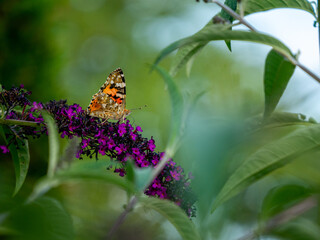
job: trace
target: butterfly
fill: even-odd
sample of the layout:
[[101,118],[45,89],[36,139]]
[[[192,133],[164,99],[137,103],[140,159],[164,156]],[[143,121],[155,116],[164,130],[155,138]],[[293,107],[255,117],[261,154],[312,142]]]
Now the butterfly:
[[108,119],[119,120],[123,120],[132,112],[126,109],[126,87],[125,80],[123,72],[121,68],[118,68],[112,72],[108,77],[106,81],[102,86],[97,93],[93,95],[92,99],[86,111],[88,115],[108,120]]

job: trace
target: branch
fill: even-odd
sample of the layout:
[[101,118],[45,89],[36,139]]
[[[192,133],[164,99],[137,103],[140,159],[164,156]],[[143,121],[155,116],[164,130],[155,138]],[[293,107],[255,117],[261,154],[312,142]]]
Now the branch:
[[301,202],[286,210],[275,216],[268,221],[262,229],[256,230],[253,231],[238,239],[239,240],[252,240],[257,238],[262,234],[267,233],[271,231],[279,226],[288,222],[301,215],[312,208],[316,207],[317,205],[317,199],[314,197],[309,197]]
[[114,234],[124,221],[129,213],[133,208],[137,202],[137,197],[135,196],[133,196],[128,204],[126,208],[118,218],[114,225],[113,225],[111,229],[107,235],[105,239],[111,239],[112,235]]
[[39,126],[39,124],[35,122],[29,121],[20,120],[10,119],[0,119],[0,124],[9,125],[15,125],[26,126],[35,127]]
[[[210,2],[214,3],[221,7],[223,9],[229,14],[251,30],[251,31],[256,32],[258,32],[253,26],[242,17],[239,15],[226,5],[216,0],[211,0]],[[318,82],[320,83],[320,79],[318,76],[305,66],[292,57],[289,60],[295,65],[297,66],[306,73]],[[279,52],[279,54],[283,55],[284,57],[288,58],[288,56],[284,56],[283,54]],[[319,33],[320,35],[320,31],[319,29]],[[320,42],[320,38],[319,36],[319,40]],[[318,7],[319,9],[319,4]],[[278,52],[277,49],[276,51]],[[319,26],[319,23],[318,24]]]

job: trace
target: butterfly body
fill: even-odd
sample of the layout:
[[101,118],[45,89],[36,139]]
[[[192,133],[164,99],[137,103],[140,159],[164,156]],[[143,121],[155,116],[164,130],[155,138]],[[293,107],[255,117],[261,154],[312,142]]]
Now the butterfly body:
[[132,112],[126,109],[126,87],[124,75],[122,69],[118,68],[111,73],[108,77],[106,81],[95,95],[93,95],[92,99],[86,111],[88,115],[104,119],[123,120]]

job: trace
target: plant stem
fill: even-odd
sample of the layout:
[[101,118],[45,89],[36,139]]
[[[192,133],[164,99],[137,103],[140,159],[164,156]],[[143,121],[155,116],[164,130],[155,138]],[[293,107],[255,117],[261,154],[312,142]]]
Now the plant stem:
[[138,200],[136,196],[133,196],[129,202],[126,208],[119,217],[107,235],[105,239],[110,239],[117,230],[119,228],[126,218],[128,214],[133,208],[137,202],[137,200]]
[[26,126],[35,127],[39,126],[38,123],[34,122],[21,120],[7,119],[0,119],[0,124],[11,125],[15,125]]
[[[138,199],[136,195],[132,197],[128,204],[126,208],[118,218],[116,222],[114,224],[109,232],[106,237],[106,239],[111,239],[112,235],[114,234],[124,221],[125,220],[127,216],[134,207],[138,201]],[[165,154],[163,158],[159,163],[153,172],[152,175],[148,181],[145,188],[147,188],[152,182],[159,174],[162,171],[166,164],[172,156],[174,154],[170,154],[166,153]],[[145,189],[142,191],[144,192]]]
[[239,240],[252,240],[257,239],[260,235],[268,233],[277,227],[290,221],[306,212],[311,209],[317,206],[317,199],[314,197],[309,197],[301,202],[275,216],[268,221],[266,223],[263,229],[253,231],[238,239]]
[[[216,4],[226,11],[226,12],[232,16],[240,22],[251,30],[251,31],[258,32],[254,27],[243,18],[235,12],[230,8],[224,4],[216,0],[211,0],[211,2]],[[289,58],[290,62],[297,66],[306,73],[310,76],[315,80],[320,83],[320,79],[318,76],[305,66],[293,58]],[[318,22],[319,29],[319,46],[320,44],[320,27]],[[318,13],[320,8],[319,4],[318,5]],[[278,52],[282,55],[287,58],[287,56],[284,56],[282,53]],[[318,21],[319,21],[319,15],[318,17]],[[318,3],[319,3],[319,0],[318,1]]]

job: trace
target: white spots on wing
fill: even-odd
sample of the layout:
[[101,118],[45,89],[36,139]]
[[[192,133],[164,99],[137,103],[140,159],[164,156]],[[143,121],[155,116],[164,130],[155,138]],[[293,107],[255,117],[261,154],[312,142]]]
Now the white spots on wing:
[[116,83],[116,87],[124,88],[126,85],[124,82],[118,82],[120,83]]

